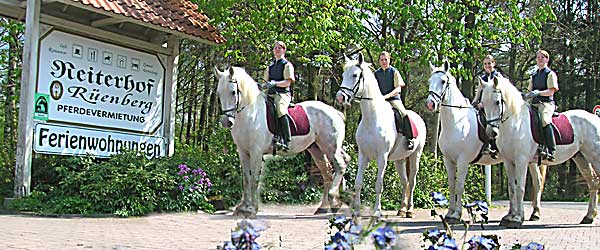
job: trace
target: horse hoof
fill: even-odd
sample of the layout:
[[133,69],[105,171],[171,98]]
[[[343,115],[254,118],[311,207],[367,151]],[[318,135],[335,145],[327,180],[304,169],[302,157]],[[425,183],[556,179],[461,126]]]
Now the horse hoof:
[[233,214],[233,215],[237,217],[241,217],[249,219],[255,219],[256,217],[256,212],[249,210],[251,209],[238,207],[239,208],[236,208]]
[[340,211],[341,207],[332,207],[331,209],[331,213],[338,213]]
[[505,222],[505,227],[511,229],[518,229],[522,228],[522,222],[508,221]]
[[407,215],[406,211],[401,211],[400,209],[397,213],[397,216],[402,217],[406,217]]
[[591,224],[593,223],[593,219],[586,217],[584,217],[582,221],[581,220],[580,224]]
[[530,217],[529,221],[538,221],[540,220],[540,216],[535,214],[532,214]]
[[406,218],[414,218],[414,213],[412,212],[406,212]]
[[458,218],[450,217],[446,216],[445,219],[448,224],[458,224],[462,221]]
[[499,226],[506,227],[506,226],[508,222],[507,220],[502,219],[499,224]]
[[329,213],[329,210],[324,208],[318,208],[314,213],[314,215],[325,214]]

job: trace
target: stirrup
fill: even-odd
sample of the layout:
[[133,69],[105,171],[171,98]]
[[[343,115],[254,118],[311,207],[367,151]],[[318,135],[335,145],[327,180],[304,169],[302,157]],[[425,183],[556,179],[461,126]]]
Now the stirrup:
[[289,146],[285,144],[280,142],[276,142],[275,145],[277,149],[278,150],[286,152],[289,151]]

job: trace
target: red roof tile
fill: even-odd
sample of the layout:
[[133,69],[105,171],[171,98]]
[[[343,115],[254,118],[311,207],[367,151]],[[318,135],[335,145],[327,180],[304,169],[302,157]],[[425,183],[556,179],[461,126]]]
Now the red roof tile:
[[208,17],[199,11],[197,5],[187,0],[72,0],[75,2],[109,12],[132,18],[148,23],[196,37],[220,44],[226,42],[225,38],[218,33],[215,28],[208,23]]

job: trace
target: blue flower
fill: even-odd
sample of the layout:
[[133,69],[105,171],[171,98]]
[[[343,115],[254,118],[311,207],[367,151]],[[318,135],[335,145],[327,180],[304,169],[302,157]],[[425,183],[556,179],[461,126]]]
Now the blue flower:
[[485,237],[486,236],[473,236],[468,242],[470,246],[469,247],[468,249],[471,250],[481,249],[490,250],[494,249],[494,247],[498,246],[493,239]]
[[519,249],[521,250],[545,250],[544,245],[532,242],[525,246],[523,246]]
[[481,211],[482,213],[487,215],[489,210],[488,205],[485,201],[476,201],[472,203],[470,203],[465,205],[466,208],[475,208],[476,211]]
[[440,250],[458,250],[458,248],[455,240],[451,238],[446,238],[444,241],[443,245],[438,248]]
[[432,192],[431,195],[435,203],[436,203],[440,206],[444,206],[448,205],[448,201],[441,192]]
[[426,239],[431,239],[433,243],[434,242],[438,242],[437,241],[441,235],[441,232],[436,228],[429,230],[426,233]]
[[396,233],[393,230],[393,229],[387,226],[382,226],[372,233],[371,234],[374,239],[377,249],[386,248],[389,246],[393,245],[396,237]]
[[228,241],[226,242],[224,242],[223,249],[224,250],[237,250],[236,246],[232,244],[234,243]]

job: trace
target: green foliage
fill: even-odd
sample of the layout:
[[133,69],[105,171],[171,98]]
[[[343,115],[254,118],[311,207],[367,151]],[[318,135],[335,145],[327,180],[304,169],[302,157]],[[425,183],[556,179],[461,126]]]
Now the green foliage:
[[310,170],[306,168],[305,164],[306,154],[299,154],[293,157],[282,158],[276,157],[265,162],[262,173],[262,180],[263,190],[261,194],[263,201],[275,203],[310,203],[318,201],[321,197],[322,191],[322,185],[310,177]]
[[201,196],[193,196],[195,200],[185,199],[179,196],[178,184],[177,165],[172,159],[162,159],[150,160],[137,152],[125,152],[108,159],[95,159],[91,156],[81,157],[62,157],[50,156],[37,158],[32,168],[37,181],[31,196],[11,203],[11,208],[20,210],[44,213],[67,214],[87,214],[112,213],[121,216],[136,216],[158,211],[180,211],[202,209],[208,211],[212,210],[205,193]]

